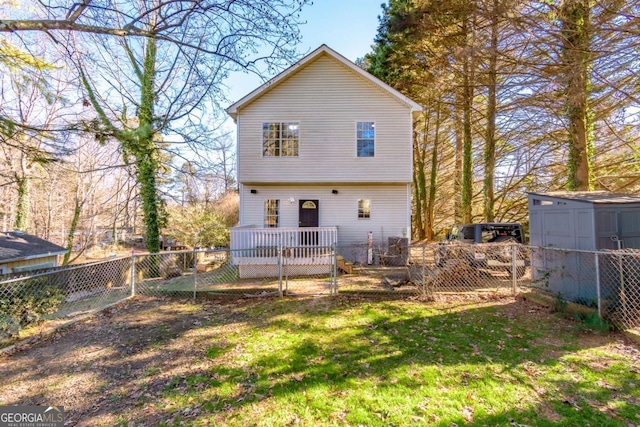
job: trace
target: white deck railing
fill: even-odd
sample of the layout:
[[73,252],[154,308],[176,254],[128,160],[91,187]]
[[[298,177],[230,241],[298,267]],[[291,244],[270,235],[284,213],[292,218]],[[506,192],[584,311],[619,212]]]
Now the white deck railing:
[[301,251],[290,252],[295,256],[299,253],[299,257],[310,258],[322,256],[327,253],[327,249],[335,245],[337,241],[337,227],[315,227],[293,228],[259,228],[255,226],[232,227],[230,237],[231,249],[236,257],[275,257],[279,249],[305,249]]

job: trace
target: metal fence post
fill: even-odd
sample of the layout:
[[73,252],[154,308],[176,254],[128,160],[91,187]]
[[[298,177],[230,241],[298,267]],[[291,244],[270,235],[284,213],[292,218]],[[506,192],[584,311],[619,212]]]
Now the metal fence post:
[[623,254],[619,251],[617,255],[618,259],[619,275],[620,281],[619,279],[620,291],[620,299],[623,313],[627,313],[627,302],[625,284],[624,266],[623,259],[624,261]]
[[423,296],[427,296],[426,281],[426,245],[422,244],[422,263],[421,270],[422,268],[421,279],[421,284],[422,292]]
[[514,296],[516,295],[517,291],[517,274],[518,276],[517,269],[517,242],[516,244],[515,242],[511,244],[512,266],[512,291]]
[[601,290],[600,277],[599,260],[599,256],[598,252],[595,252],[595,265],[596,283],[597,301],[598,315],[601,320],[602,318],[602,305]]
[[279,296],[283,298],[283,280],[282,276],[283,262],[283,246],[281,240],[278,245],[277,261],[278,265],[278,288]]
[[132,249],[131,264],[131,297],[135,297],[135,279],[136,275],[135,260],[135,254],[133,250]]
[[193,297],[194,301],[196,300],[197,282],[197,273],[198,255],[197,248],[194,248],[193,257],[194,258],[193,265],[194,288],[193,293]]
[[335,243],[332,245],[333,263],[333,294],[336,295],[338,294],[338,270],[337,253]]

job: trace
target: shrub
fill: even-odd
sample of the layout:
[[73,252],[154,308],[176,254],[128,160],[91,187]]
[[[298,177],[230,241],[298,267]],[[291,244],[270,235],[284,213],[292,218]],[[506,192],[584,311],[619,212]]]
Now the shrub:
[[17,335],[20,328],[40,321],[42,315],[54,313],[64,301],[64,294],[60,287],[54,284],[50,284],[46,278],[37,278],[18,282],[9,289],[9,296],[3,296],[0,300],[0,335],[13,336]]
[[567,310],[568,303],[564,298],[561,293],[558,292],[555,297],[554,300],[554,308],[553,306],[554,311],[561,314],[565,314]]

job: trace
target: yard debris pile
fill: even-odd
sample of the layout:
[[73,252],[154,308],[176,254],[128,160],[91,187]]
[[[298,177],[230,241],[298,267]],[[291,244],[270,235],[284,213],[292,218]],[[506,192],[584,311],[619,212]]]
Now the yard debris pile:
[[480,287],[481,283],[479,271],[471,266],[469,263],[462,259],[449,259],[442,267],[431,271],[426,280],[426,284],[427,288],[434,289],[441,291],[451,288],[453,290],[458,290],[462,288],[469,289],[475,289]]

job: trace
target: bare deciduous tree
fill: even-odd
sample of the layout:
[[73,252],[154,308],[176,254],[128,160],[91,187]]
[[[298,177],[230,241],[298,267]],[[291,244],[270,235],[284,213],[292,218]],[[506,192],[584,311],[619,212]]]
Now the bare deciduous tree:
[[134,165],[139,186],[146,227],[147,248],[152,251],[159,250],[159,232],[164,220],[157,180],[162,156],[159,152],[175,143],[196,146],[198,150],[207,149],[219,101],[223,100],[223,81],[230,71],[240,69],[260,74],[271,73],[296,59],[295,45],[299,38],[299,12],[308,0],[209,0],[196,2],[179,0],[143,2],[86,0],[72,5],[54,2],[34,11],[34,15],[0,21],[0,31],[19,33],[31,31],[46,31],[73,59],[77,73],[86,93],[86,102],[92,105],[97,115],[94,120],[86,122],[84,130],[92,132],[100,139],[115,138],[121,143],[125,157]]

